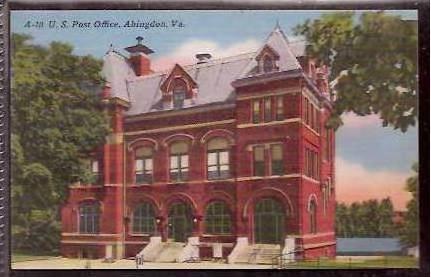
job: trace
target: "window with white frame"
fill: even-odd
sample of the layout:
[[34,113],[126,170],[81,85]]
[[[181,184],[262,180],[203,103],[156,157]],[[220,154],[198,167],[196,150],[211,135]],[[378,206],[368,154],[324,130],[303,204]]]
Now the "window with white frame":
[[173,182],[179,182],[188,180],[189,164],[188,145],[186,142],[180,141],[181,142],[176,142],[171,145],[170,150],[170,180]]
[[226,179],[230,177],[230,173],[229,150],[229,145],[227,140],[223,138],[213,138],[208,142],[207,151],[207,176],[209,180],[218,179]]
[[96,184],[98,184],[100,181],[100,170],[99,161],[96,159],[92,159],[90,162],[91,171],[92,177],[91,183]]
[[153,149],[149,147],[141,147],[135,150],[135,180],[136,184],[151,184],[153,181]]

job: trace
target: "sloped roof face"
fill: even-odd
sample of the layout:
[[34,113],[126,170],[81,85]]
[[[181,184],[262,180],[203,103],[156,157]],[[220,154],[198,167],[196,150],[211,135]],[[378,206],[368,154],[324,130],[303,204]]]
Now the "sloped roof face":
[[[260,49],[256,53],[257,57],[263,49],[264,49],[266,45],[270,46],[274,51],[278,53],[280,57],[277,63],[279,71],[288,71],[298,69],[302,69],[295,55],[290,48],[289,43],[286,37],[283,32],[279,28],[275,28],[270,34]],[[242,78],[248,77],[254,75],[254,70],[258,65],[258,61],[254,58],[248,65],[245,69],[241,75]]]
[[350,252],[365,253],[365,252],[370,253],[393,252],[397,252],[403,250],[400,244],[399,239],[387,238],[337,238],[336,251],[340,253],[346,253]]
[[136,77],[132,69],[124,57],[114,51],[110,51],[105,55],[103,59],[104,61],[102,71],[102,76],[109,82],[111,86],[112,96],[119,98],[125,101],[129,102],[129,97],[128,93],[126,79]]
[[[197,97],[191,101],[185,101],[184,108],[206,104],[228,102],[235,99],[234,90],[231,84],[235,80],[248,77],[254,74],[254,70],[257,65],[256,57],[266,45],[272,48],[280,57],[277,63],[279,71],[286,71],[300,69],[301,67],[296,58],[304,54],[305,44],[296,42],[292,43],[291,48],[287,39],[283,33],[279,28],[275,28],[270,34],[259,51],[221,59],[211,60],[203,64],[195,64],[187,66],[183,66],[183,68],[197,84]],[[165,72],[152,74],[145,76],[136,76],[130,65],[125,57],[113,51],[109,51],[104,58],[103,74],[105,78],[111,85],[112,97],[116,97],[121,99],[130,103],[130,109],[125,113],[128,115],[134,115],[164,110],[162,102],[162,94],[160,87],[169,74]]]
[[[184,108],[198,105],[202,105],[229,101],[232,97],[233,91],[231,84],[239,75],[244,68],[250,61],[254,54],[247,54],[231,58],[221,59],[198,65],[183,66],[184,70],[189,74],[198,85],[197,97],[193,104],[189,101],[185,102]],[[131,107],[126,114],[133,115],[164,110],[161,102],[162,94],[160,87],[168,74],[164,74],[154,74],[136,78],[127,82],[127,86],[130,98]]]

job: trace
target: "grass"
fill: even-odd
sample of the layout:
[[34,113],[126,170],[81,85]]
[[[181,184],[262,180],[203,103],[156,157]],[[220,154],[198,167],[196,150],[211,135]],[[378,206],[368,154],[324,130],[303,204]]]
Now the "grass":
[[374,268],[417,268],[419,265],[418,259],[412,257],[402,256],[386,256],[381,258],[375,259],[341,259],[326,259],[302,261],[294,262],[287,264],[285,268],[304,268],[314,269],[318,268],[322,269],[329,268],[347,269]]
[[31,261],[38,260],[43,260],[52,258],[56,257],[55,254],[50,253],[44,254],[38,254],[22,252],[13,251],[11,254],[11,261],[12,263],[17,262]]

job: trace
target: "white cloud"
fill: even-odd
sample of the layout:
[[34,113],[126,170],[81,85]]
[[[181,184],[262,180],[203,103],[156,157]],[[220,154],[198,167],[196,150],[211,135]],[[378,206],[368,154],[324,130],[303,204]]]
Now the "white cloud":
[[376,171],[367,169],[360,164],[351,162],[338,157],[336,160],[336,189],[337,201],[342,202],[349,203],[371,199],[382,199],[390,196],[396,210],[404,210],[407,202],[411,197],[410,193],[404,190],[406,180],[409,176],[409,173],[386,170],[380,170]]
[[365,116],[359,116],[353,113],[354,112],[350,112],[342,115],[343,125],[341,128],[345,129],[352,128],[352,129],[370,127],[380,127],[382,123],[381,124],[381,120],[378,115],[374,114]]
[[194,63],[195,61],[195,55],[198,53],[210,53],[214,59],[225,57],[256,51],[259,48],[260,44],[257,40],[251,39],[225,46],[223,46],[211,40],[203,40],[193,39],[185,42],[177,47],[172,53],[158,58],[153,61],[153,69],[157,71],[167,69],[171,67],[176,63],[184,65]]

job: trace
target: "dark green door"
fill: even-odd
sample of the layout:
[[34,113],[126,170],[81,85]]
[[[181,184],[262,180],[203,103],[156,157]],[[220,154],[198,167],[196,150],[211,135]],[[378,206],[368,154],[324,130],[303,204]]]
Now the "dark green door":
[[276,244],[282,243],[284,237],[285,231],[285,215],[283,210],[283,206],[277,201],[273,199],[267,198],[259,201],[256,205],[254,211],[254,239],[255,243]]
[[186,242],[187,238],[191,236],[192,230],[192,218],[191,211],[188,205],[184,203],[176,203],[171,206],[169,211],[168,222],[168,237],[173,240],[177,242]]

